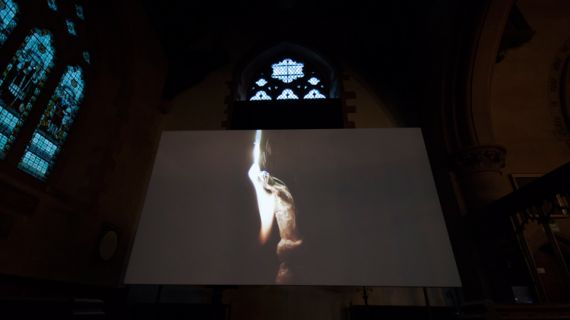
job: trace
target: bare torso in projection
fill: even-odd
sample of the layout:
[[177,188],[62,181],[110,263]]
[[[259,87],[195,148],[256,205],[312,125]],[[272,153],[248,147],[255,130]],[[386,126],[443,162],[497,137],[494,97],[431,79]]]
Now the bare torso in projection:
[[294,275],[290,265],[291,255],[303,242],[298,232],[296,222],[296,211],[293,198],[287,186],[280,180],[272,176],[266,171],[261,170],[259,164],[259,155],[256,156],[256,148],[259,153],[259,138],[256,137],[256,145],[254,149],[254,162],[249,170],[248,175],[255,188],[261,221],[260,242],[265,244],[271,231],[273,220],[276,218],[281,239],[277,247],[277,256],[280,263],[275,282],[281,284],[290,283]]

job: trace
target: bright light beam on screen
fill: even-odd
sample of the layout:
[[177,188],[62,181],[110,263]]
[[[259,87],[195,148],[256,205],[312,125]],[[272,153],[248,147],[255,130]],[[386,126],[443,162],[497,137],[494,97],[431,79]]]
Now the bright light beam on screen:
[[262,130],[256,130],[253,152],[253,163],[248,172],[248,175],[254,186],[257,200],[261,223],[259,238],[261,243],[264,244],[267,240],[271,232],[274,219],[275,202],[271,194],[267,193],[263,188],[262,176],[267,173],[261,171],[260,164],[262,152],[261,149],[261,144]]
[[256,130],[255,140],[254,145],[253,153],[254,163],[255,164],[259,167],[260,165],[260,161],[261,149],[260,145],[262,132],[261,130]]
[[289,190],[283,181],[274,177],[267,171],[261,171],[260,164],[263,158],[261,148],[261,130],[256,131],[253,153],[253,163],[247,174],[255,188],[261,223],[261,229],[259,238],[262,245],[268,240],[272,227],[273,221],[276,220],[279,230],[280,240],[277,246],[276,254],[280,263],[275,282],[279,284],[291,283],[295,273],[291,265],[290,257],[292,252],[297,251],[297,248],[301,246],[303,242],[298,232],[296,222],[296,210],[293,198]]

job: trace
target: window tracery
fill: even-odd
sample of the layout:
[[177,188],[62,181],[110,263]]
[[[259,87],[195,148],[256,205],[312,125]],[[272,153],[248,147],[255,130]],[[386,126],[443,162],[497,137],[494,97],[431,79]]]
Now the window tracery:
[[287,58],[279,59],[268,68],[261,71],[249,87],[248,100],[253,101],[285,100],[314,99],[324,99],[328,98],[326,94],[328,87],[316,71],[312,69],[304,63],[295,59],[286,57]]

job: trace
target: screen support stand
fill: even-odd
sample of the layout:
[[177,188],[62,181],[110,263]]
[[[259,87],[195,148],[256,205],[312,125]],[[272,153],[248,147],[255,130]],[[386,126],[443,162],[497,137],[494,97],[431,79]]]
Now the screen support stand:
[[368,306],[368,299],[367,290],[365,286],[361,287],[363,288],[363,297],[364,305],[367,306]]
[[422,287],[424,296],[425,304],[427,309],[428,319],[431,320],[433,319],[432,313],[431,306],[428,293],[426,287]]

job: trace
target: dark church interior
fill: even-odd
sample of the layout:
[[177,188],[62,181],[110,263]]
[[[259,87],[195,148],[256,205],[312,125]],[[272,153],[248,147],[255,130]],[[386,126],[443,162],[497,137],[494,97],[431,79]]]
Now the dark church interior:
[[[200,0],[0,0],[0,297],[0,319],[434,319],[570,319],[570,1],[564,0],[273,0],[204,1]],[[162,133],[176,131],[336,129],[355,130],[376,128],[420,128],[459,276],[461,287],[191,284],[129,284],[124,281]],[[370,242],[366,250],[375,251],[375,244]]]

